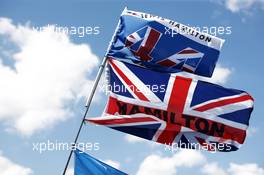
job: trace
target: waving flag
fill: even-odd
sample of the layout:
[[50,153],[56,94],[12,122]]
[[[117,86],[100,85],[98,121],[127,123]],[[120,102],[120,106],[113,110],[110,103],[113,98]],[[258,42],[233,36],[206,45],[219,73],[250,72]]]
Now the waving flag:
[[127,175],[127,174],[116,169],[104,163],[85,153],[80,151],[81,150],[77,150],[73,153],[75,153],[75,162],[74,175]]
[[151,69],[168,72],[177,72],[181,70],[207,77],[211,77],[220,53],[220,50],[224,42],[222,39],[197,31],[192,28],[171,20],[149,14],[127,10],[124,10],[121,16],[121,22],[116,36],[108,55],[117,59],[135,64],[139,64]]
[[97,124],[106,126],[119,131],[157,142],[170,145],[176,143],[184,148],[193,148],[198,145],[205,147],[208,146],[208,150],[227,151],[232,151],[237,150],[244,141],[246,136],[246,129],[248,128],[250,115],[253,109],[253,98],[246,92],[239,90],[225,88],[221,86],[198,80],[193,79],[183,75],[183,73],[176,73],[172,74],[166,73],[162,73],[139,67],[131,64],[121,62],[113,59],[109,59],[110,89],[111,90],[108,102],[103,117],[93,118],[86,119],[88,121]]

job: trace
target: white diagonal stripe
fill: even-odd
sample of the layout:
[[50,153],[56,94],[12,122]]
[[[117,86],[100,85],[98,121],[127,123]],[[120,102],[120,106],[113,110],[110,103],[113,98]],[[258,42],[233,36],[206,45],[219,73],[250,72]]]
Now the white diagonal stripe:
[[220,115],[230,113],[241,110],[249,108],[252,108],[253,104],[253,101],[251,100],[247,100],[245,101],[234,103],[227,105],[219,107],[214,108],[203,112],[206,113],[217,116]]
[[[126,73],[125,75],[130,79],[137,88],[138,89],[143,93],[150,102],[155,103],[161,103],[161,100],[146,86],[135,74],[122,63],[118,61],[113,60],[114,64],[119,67],[119,69]],[[133,92],[132,92],[133,94],[135,93]]]

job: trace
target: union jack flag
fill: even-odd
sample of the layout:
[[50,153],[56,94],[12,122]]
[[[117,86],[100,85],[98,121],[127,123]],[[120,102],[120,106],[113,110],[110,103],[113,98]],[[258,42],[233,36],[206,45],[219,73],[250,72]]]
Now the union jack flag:
[[[239,90],[225,88],[221,86],[190,78],[188,74],[178,73],[173,74],[157,72],[127,63],[122,62],[109,58],[110,89],[111,89],[108,102],[103,117],[93,118],[89,118],[85,120],[93,123],[106,126],[119,131],[164,144],[172,145],[174,143],[186,143],[179,145],[182,147],[195,149],[197,144],[204,147],[208,145],[208,150],[227,151],[236,151],[244,141],[246,136],[246,129],[248,128],[250,115],[253,109],[253,98],[246,92]],[[221,149],[218,148],[221,144]]]

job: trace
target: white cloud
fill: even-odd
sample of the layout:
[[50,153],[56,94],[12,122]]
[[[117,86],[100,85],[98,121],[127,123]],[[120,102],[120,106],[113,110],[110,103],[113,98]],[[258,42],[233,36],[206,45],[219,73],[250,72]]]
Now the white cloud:
[[[187,76],[191,77],[196,79],[205,81],[217,84],[224,84],[229,80],[232,73],[233,73],[232,69],[231,69],[227,67],[222,66],[221,64],[217,64],[216,66],[213,74],[212,77],[209,78],[205,77],[199,76],[192,74],[187,73]],[[186,75],[186,73],[183,73],[183,75]]]
[[137,143],[146,142],[146,140],[142,138],[128,134],[126,135],[125,136],[125,140],[130,143]]
[[88,45],[84,44],[76,44],[72,43],[67,35],[63,33],[54,32],[53,26],[46,28],[42,31],[33,30],[29,25],[14,25],[10,19],[4,18],[0,18],[0,36],[4,37],[17,46],[19,51],[13,54],[11,58],[15,63],[13,69],[6,65],[0,60],[0,85],[1,89],[0,94],[0,121],[4,121],[8,130],[16,131],[24,135],[31,135],[35,132],[54,126],[58,122],[64,121],[72,115],[72,111],[67,105],[72,102],[75,102],[82,97],[88,94],[93,80],[87,78],[98,64],[98,58],[92,52]]
[[213,163],[209,163],[205,164],[205,165],[202,170],[202,172],[208,175],[228,175],[223,169],[218,166],[218,163],[214,162]]
[[66,175],[74,175],[74,168],[70,167],[72,168],[68,168],[66,172]]
[[208,79],[208,81],[218,84],[225,84],[229,79],[231,75],[232,71],[230,68],[224,67],[220,64],[217,64],[214,72],[212,78]]
[[117,169],[120,169],[121,165],[119,162],[111,160],[107,160],[103,161],[103,162]]
[[226,170],[222,168],[216,163],[208,163],[203,167],[202,172],[203,172],[207,175],[264,175],[264,169],[260,167],[256,164],[255,163],[247,164],[239,164],[231,163],[229,164],[229,168]]
[[8,158],[4,157],[1,153],[0,155],[0,174],[3,175],[32,175],[33,173],[33,171],[29,168],[27,168],[23,166],[17,164],[11,161]]
[[157,142],[152,142],[154,141],[144,139],[133,135],[127,134],[126,134],[124,138],[127,142],[132,144],[139,143],[143,143],[147,145],[152,149],[156,148],[160,146],[165,146]]
[[260,167],[256,164],[252,163],[253,164],[240,164],[230,163],[230,165],[228,171],[229,173],[230,171],[230,175],[264,175],[264,169]]
[[150,175],[148,174],[155,175],[164,175],[162,174],[171,175],[175,175],[177,172],[177,167],[183,166],[188,167],[190,167],[204,163],[205,159],[205,158],[200,152],[193,150],[182,150],[175,154],[171,157],[161,157],[163,156],[153,154],[145,158],[141,164],[137,173],[137,175]]
[[258,128],[253,126],[250,126],[247,130],[247,136],[250,137],[254,136],[258,131]]
[[225,0],[225,4],[226,8],[233,12],[238,12],[242,10],[247,10],[253,7],[254,6],[263,8],[264,6],[264,0]]
[[161,155],[155,154],[150,155],[146,157],[140,165],[138,170],[136,174],[139,175],[165,175],[163,174],[170,175],[177,175],[178,169],[182,167],[186,167],[191,168],[195,166],[199,166],[201,171],[205,175],[264,175],[264,169],[255,163],[248,163],[242,164],[230,163],[227,168],[223,168],[219,166],[218,162],[212,162],[207,159],[200,151],[192,150],[186,150],[182,149],[171,157],[166,157]]

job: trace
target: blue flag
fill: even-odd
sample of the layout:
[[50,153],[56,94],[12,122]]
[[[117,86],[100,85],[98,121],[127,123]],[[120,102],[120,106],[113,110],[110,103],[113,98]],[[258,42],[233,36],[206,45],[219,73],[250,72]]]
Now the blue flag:
[[127,174],[116,169],[102,162],[83,152],[77,149],[74,153],[75,153],[75,164],[74,175],[127,175]]
[[140,12],[137,12],[125,9],[120,18],[120,26],[108,55],[117,59],[135,64],[139,64],[148,68],[160,71],[171,72],[185,71],[202,76],[211,77],[212,75],[222,47],[224,40],[208,34],[197,31],[192,28],[177,22],[157,16]]

